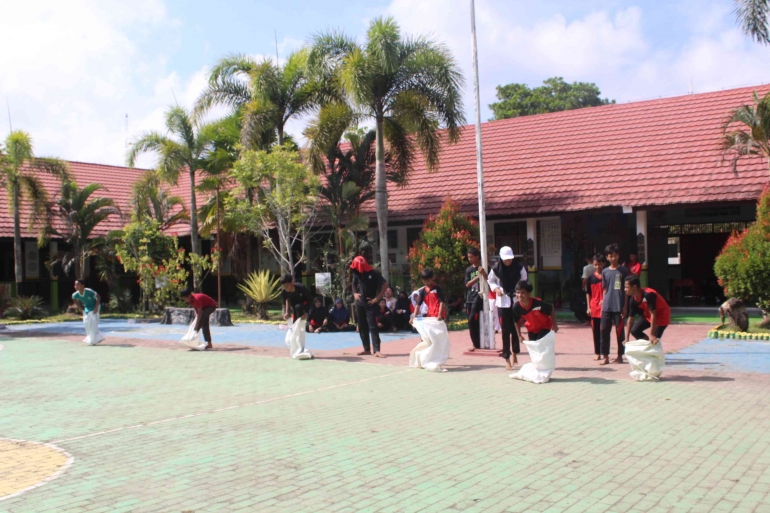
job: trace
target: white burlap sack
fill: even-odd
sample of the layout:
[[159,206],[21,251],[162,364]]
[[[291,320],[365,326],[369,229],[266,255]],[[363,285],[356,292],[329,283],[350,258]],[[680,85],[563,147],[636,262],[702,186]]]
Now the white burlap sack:
[[86,338],[82,341],[89,345],[96,345],[105,339],[99,331],[98,327],[99,315],[93,311],[85,314],[83,320],[86,334]]
[[626,342],[625,347],[625,354],[632,369],[630,376],[638,381],[658,381],[660,377],[665,364],[665,358],[661,341],[654,345],[646,340],[635,340]]
[[442,372],[447,371],[443,367],[450,355],[450,347],[446,325],[444,321],[437,318],[423,318],[421,319],[415,319],[413,325],[421,337],[421,342],[410,352],[410,366],[424,369],[429,371]]
[[299,360],[308,360],[313,358],[312,353],[308,351],[305,347],[306,325],[307,321],[299,317],[289,328],[284,341],[290,350],[290,357]]
[[200,330],[196,331],[195,329],[197,322],[197,315],[190,325],[187,332],[180,340],[180,344],[193,350],[202,351],[206,349],[207,344],[203,339],[202,341]]
[[555,333],[551,330],[546,336],[536,341],[523,340],[528,350],[531,362],[526,364],[516,373],[510,375],[511,378],[518,379],[540,384],[548,382],[555,367]]

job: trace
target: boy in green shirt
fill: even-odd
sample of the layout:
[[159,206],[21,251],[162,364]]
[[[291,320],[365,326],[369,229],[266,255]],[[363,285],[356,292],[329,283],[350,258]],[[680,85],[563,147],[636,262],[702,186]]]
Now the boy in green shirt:
[[83,341],[90,345],[95,345],[102,341],[104,338],[98,330],[98,324],[101,302],[100,295],[90,288],[86,288],[84,279],[77,279],[74,285],[76,292],[71,296],[78,308],[84,315],[84,323],[87,337]]

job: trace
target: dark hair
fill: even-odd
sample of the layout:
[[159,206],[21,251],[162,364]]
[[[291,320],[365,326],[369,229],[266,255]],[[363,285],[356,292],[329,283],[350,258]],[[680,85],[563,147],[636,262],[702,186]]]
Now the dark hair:
[[434,277],[434,273],[432,269],[430,268],[425,268],[419,273],[419,277],[423,280],[426,280],[431,279]]
[[188,288],[184,288],[180,293],[180,297],[182,298],[189,297],[192,293],[192,291]]
[[617,243],[614,243],[607,245],[604,252],[605,255],[609,255],[615,253],[620,254],[620,248],[618,244]]
[[625,282],[629,285],[633,287],[641,287],[641,283],[639,277],[633,274],[632,274],[625,278]]
[[317,302],[321,302],[323,305],[323,301],[322,297],[319,296],[314,299],[314,303]]
[[84,279],[76,279],[75,282],[76,284],[79,283],[85,286],[86,286],[86,283]]
[[294,280],[291,274],[286,274],[282,276],[280,284],[281,282],[282,286],[284,284],[293,283]]
[[606,258],[603,254],[599,253],[598,252],[595,256],[594,254],[593,260],[602,263],[606,263]]
[[467,254],[472,255],[476,257],[480,257],[481,255],[481,253],[479,249],[474,247],[469,247],[467,251]]
[[525,291],[529,293],[532,293],[534,289],[533,285],[528,281],[526,280],[522,280],[517,283],[515,290],[520,291]]

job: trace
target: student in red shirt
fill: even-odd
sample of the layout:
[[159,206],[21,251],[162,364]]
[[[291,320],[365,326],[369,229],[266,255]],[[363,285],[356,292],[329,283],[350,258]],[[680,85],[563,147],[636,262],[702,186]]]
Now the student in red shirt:
[[593,265],[595,272],[590,276],[586,280],[587,313],[591,319],[591,324],[593,337],[595,356],[594,360],[598,361],[601,360],[601,331],[602,301],[604,296],[604,292],[602,282],[602,271],[608,262],[603,254],[596,254],[593,258]]
[[[658,292],[650,288],[642,288],[638,277],[631,275],[625,279],[625,291],[629,299],[629,318],[626,339],[630,341],[629,334],[633,334],[637,340],[649,340],[652,345],[656,345],[670,323],[670,309],[668,304]],[[632,324],[631,322],[638,313],[643,317]],[[646,329],[650,329],[650,336],[645,333]]]
[[641,276],[642,266],[641,262],[638,261],[638,255],[632,252],[629,256],[630,261],[626,266],[630,273],[636,275],[637,277]]
[[517,302],[513,306],[513,315],[515,323],[515,328],[520,340],[522,340],[520,326],[524,322],[527,329],[529,340],[533,341],[542,339],[551,331],[558,332],[558,328],[556,316],[556,312],[552,305],[537,298],[531,295],[533,288],[532,284],[525,280],[521,280],[517,284],[515,289]]
[[183,289],[180,294],[182,300],[186,302],[194,309],[197,320],[195,328],[196,332],[203,330],[204,339],[207,343],[206,349],[212,349],[212,343],[210,329],[210,316],[215,312],[217,305],[213,298],[205,294],[199,293],[194,293],[189,289]]

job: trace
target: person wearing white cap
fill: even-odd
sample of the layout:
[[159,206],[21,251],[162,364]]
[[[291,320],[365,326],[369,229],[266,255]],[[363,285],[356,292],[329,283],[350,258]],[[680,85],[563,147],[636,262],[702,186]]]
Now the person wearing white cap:
[[520,342],[516,332],[513,311],[513,304],[516,286],[519,281],[526,281],[528,276],[525,267],[515,261],[515,256],[511,247],[505,246],[500,249],[499,255],[500,259],[493,267],[488,280],[490,288],[496,293],[496,303],[502,331],[502,341],[503,351],[501,356],[505,359],[506,369],[511,370],[513,364],[518,363],[516,354],[520,353]]

